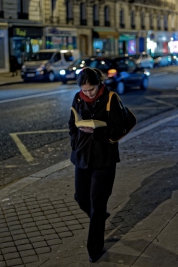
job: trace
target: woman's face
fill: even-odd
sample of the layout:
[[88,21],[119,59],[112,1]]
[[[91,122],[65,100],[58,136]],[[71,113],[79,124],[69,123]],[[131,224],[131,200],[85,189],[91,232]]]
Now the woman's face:
[[97,94],[99,89],[99,85],[91,85],[88,83],[87,83],[81,86],[81,88],[82,92],[91,99],[95,97]]

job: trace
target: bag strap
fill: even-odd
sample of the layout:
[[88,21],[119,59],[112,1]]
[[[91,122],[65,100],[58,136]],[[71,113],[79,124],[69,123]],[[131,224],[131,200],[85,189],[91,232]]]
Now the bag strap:
[[109,97],[106,107],[106,111],[110,112],[108,111],[110,111],[110,107],[112,96],[115,94],[116,95],[119,102],[119,104],[123,106],[120,98],[118,94],[114,92],[110,91],[109,93]]

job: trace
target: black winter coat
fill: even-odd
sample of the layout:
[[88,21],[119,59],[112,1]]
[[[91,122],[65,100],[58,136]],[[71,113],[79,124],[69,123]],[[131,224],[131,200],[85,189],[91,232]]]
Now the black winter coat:
[[79,130],[75,125],[74,115],[72,111],[70,116],[69,123],[69,133],[71,137],[71,148],[72,146],[71,161],[72,163],[80,168],[84,169],[90,167],[96,169],[104,168],[113,164],[120,161],[119,154],[118,146],[118,142],[113,144],[109,143],[109,139],[113,140],[117,140],[118,133],[122,127],[122,121],[118,119],[121,117],[117,98],[115,94],[112,97],[109,115],[109,118],[106,109],[106,105],[108,101],[109,95],[109,91],[105,86],[104,92],[94,103],[90,104],[81,99],[79,95],[79,92],[75,95],[72,106],[80,115],[84,119],[92,119],[104,121],[107,123],[107,127],[101,127],[94,129],[94,133],[86,133]]

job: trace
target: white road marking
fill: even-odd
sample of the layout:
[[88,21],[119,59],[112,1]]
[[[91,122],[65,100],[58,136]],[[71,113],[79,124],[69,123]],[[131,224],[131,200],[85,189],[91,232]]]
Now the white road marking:
[[13,102],[26,99],[36,98],[44,96],[53,95],[63,93],[68,92],[72,90],[77,90],[75,89],[62,89],[64,90],[57,91],[49,92],[38,94],[27,96],[21,97],[10,99],[4,100],[0,100],[0,104],[4,103]]
[[30,154],[25,146],[19,138],[18,135],[22,135],[35,134],[39,134],[43,133],[43,134],[47,133],[62,132],[67,132],[70,130],[68,129],[62,129],[58,130],[48,130],[34,131],[22,132],[10,133],[10,135],[14,141],[21,153],[24,157],[28,163],[32,163],[34,160],[34,159],[31,154]]
[[176,108],[177,106],[164,101],[156,99],[153,97],[146,96],[145,98],[149,100],[154,101],[160,104],[163,104],[170,107]]
[[17,135],[18,134],[12,133],[10,135],[14,141],[21,153],[27,161],[27,162],[31,163],[30,162],[34,161],[34,159],[31,155],[27,150],[26,148]]
[[[72,164],[69,159],[56,164],[51,166],[50,167],[38,172],[31,175],[27,177],[20,180],[21,181],[16,182],[11,185],[6,186],[4,189],[0,190],[0,200],[4,201],[8,201],[9,199],[10,198],[3,199],[6,197],[10,194],[14,193],[23,188],[34,182],[39,180],[42,178],[44,178],[53,173],[69,166],[72,165]],[[155,128],[159,126],[160,125],[175,119],[178,118],[178,114],[176,114],[157,121],[157,122],[152,123],[152,124],[142,128],[134,132],[129,133],[129,134],[122,139],[119,143],[123,143],[137,136]]]
[[153,78],[154,77],[162,76],[168,74],[168,72],[162,72],[164,73],[160,73],[152,74]]

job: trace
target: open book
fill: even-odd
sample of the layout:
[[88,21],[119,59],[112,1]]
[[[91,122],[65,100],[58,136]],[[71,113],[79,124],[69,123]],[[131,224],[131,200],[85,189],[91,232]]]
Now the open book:
[[83,120],[79,115],[76,110],[72,107],[71,108],[72,112],[73,111],[75,119],[75,123],[76,127],[80,128],[81,127],[89,127],[94,128],[94,129],[99,127],[103,127],[107,126],[106,122],[98,120],[93,120],[91,119],[87,120]]

